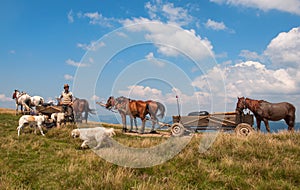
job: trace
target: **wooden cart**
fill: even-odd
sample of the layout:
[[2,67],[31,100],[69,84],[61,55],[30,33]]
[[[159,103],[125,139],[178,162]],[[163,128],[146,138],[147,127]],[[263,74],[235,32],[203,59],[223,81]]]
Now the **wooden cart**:
[[199,112],[199,115],[195,114],[190,114],[187,116],[173,116],[173,124],[169,126],[173,136],[182,136],[186,132],[194,132],[206,130],[234,130],[238,135],[247,136],[251,134],[254,130],[252,126],[253,124],[253,115],[249,114],[245,114],[241,115],[234,112],[230,112],[214,113],[210,114],[206,112],[203,113]]
[[[45,125],[49,128],[53,126],[53,122],[50,118],[52,113],[56,113],[63,112],[63,109],[61,105],[49,105],[45,106],[37,106],[36,109],[37,113],[42,113],[40,114],[47,115],[49,120],[45,121]],[[72,117],[72,110],[73,109],[69,108],[68,109],[65,116],[66,122],[76,122],[71,119],[75,117]]]

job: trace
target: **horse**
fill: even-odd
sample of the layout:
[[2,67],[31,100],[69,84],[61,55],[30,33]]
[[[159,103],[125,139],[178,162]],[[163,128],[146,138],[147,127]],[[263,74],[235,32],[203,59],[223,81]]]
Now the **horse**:
[[44,103],[44,98],[40,96],[31,96],[25,92],[20,93],[19,90],[15,90],[12,97],[14,99],[16,99],[16,115],[18,112],[18,108],[19,104],[21,107],[21,111],[23,111],[23,107],[25,108],[25,112],[30,112],[32,109],[32,107],[35,107],[39,105],[43,105]]
[[[126,115],[130,115],[130,120],[131,126],[130,131],[132,131],[133,125],[133,120],[134,120],[136,128],[136,132],[137,130],[136,116],[140,118],[142,122],[142,127],[140,133],[144,133],[146,118],[147,113],[151,116],[153,125],[152,126],[152,130],[150,131],[154,131],[154,127],[155,125],[158,121],[157,117],[163,117],[164,115],[165,109],[163,105],[161,103],[150,100],[146,101],[136,100],[132,100],[128,98],[126,98],[122,96],[115,99],[112,95],[111,97],[109,97],[105,106],[108,109],[114,108],[117,109],[121,116],[122,117],[123,129],[122,131],[125,132],[127,131],[126,120]],[[158,110],[161,112],[158,116],[157,114]]]
[[265,126],[267,131],[270,133],[270,129],[269,125],[268,120],[274,121],[278,121],[282,119],[284,119],[286,123],[288,126],[288,130],[290,131],[294,131],[295,117],[295,111],[296,111],[295,107],[291,104],[287,102],[273,103],[268,102],[264,100],[255,100],[248,98],[241,97],[240,99],[238,96],[238,101],[236,107],[236,111],[241,114],[243,113],[243,110],[248,108],[254,115],[256,119],[257,125],[257,131],[260,131],[260,127],[261,121],[264,121]]
[[11,98],[16,100],[16,116],[18,113],[18,107],[21,106],[20,110],[21,110],[22,113],[24,107],[25,111],[29,111],[28,112],[30,111],[30,106],[31,98],[27,93],[23,92],[22,93],[18,90],[15,90],[12,96],[13,97]]
[[[165,113],[165,108],[163,104],[159,102],[151,100],[147,100],[146,102],[148,105],[149,112],[151,117],[152,123],[152,127],[151,132],[154,132],[155,131],[154,127],[155,129],[155,124],[158,123],[158,118],[162,119],[164,117]],[[158,111],[160,111],[160,112],[157,116]]]
[[45,104],[43,103],[45,102],[43,97],[39,96],[32,96],[30,99],[30,107],[35,107],[41,105]]
[[82,119],[82,113],[85,112],[84,119],[86,122],[87,123],[89,113],[94,114],[95,114],[95,110],[90,108],[89,105],[88,101],[84,99],[75,98],[74,102],[73,100],[73,105],[72,105],[76,120],[77,119]]
[[133,119],[135,121],[136,129],[137,131],[136,117],[139,117],[142,121],[142,128],[140,133],[144,133],[145,124],[146,120],[146,116],[148,113],[148,104],[142,101],[131,100],[122,96],[115,99],[112,95],[108,99],[105,107],[108,109],[113,109],[111,108],[117,109],[120,114],[122,119],[123,127],[122,131],[125,132],[127,131],[126,119],[126,115],[129,115],[130,117],[131,126],[130,131],[132,131],[132,123]]

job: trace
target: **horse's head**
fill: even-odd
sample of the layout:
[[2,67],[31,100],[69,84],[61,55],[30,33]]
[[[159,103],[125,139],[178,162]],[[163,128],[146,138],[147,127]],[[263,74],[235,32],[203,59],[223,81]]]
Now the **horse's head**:
[[19,93],[19,91],[17,90],[15,90],[12,96],[12,99],[16,99]]
[[105,105],[106,110],[107,109],[112,109],[110,108],[114,107],[115,103],[115,100],[113,96],[110,96],[107,101]]
[[239,111],[237,112],[242,113],[243,110],[247,108],[246,107],[245,98],[243,97],[238,97],[238,101],[236,107],[236,111]]

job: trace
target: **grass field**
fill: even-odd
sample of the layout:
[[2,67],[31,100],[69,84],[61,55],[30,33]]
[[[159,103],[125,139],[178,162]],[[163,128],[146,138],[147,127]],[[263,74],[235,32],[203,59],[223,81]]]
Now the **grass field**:
[[[71,138],[70,133],[75,126],[70,126],[60,129],[52,129],[47,131],[46,136],[36,135],[27,127],[19,138],[16,130],[18,117],[8,113],[1,113],[0,118],[0,189],[299,189],[300,185],[300,133],[296,132],[292,134],[285,132],[274,134],[258,134],[245,138],[238,137],[233,134],[223,133],[219,135],[209,150],[203,153],[199,153],[199,143],[202,137],[201,135],[194,136],[188,146],[173,158],[162,164],[151,167],[137,169],[118,166],[103,159],[89,149],[84,150],[80,149],[81,140]],[[114,139],[127,146],[136,147],[151,147],[166,141],[167,137],[150,137],[128,136],[118,132]]]

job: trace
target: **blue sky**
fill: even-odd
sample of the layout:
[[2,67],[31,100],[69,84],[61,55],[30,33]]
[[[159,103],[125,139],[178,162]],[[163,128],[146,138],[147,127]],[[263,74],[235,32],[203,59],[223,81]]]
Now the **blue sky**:
[[111,95],[118,96],[122,95],[138,99],[154,99],[166,104],[169,116],[177,113],[176,100],[175,95],[179,96],[183,114],[196,110],[221,111],[234,111],[238,95],[275,102],[286,101],[293,103],[298,109],[300,94],[300,0],[273,1],[261,0],[208,0],[204,1],[192,0],[184,1],[142,0],[120,1],[91,0],[83,1],[40,1],[2,0],[0,8],[0,62],[1,66],[0,75],[0,107],[14,108],[14,101],[10,98],[14,89],[25,91],[32,95],[40,95],[49,100],[59,96],[64,83],[69,83],[75,96],[89,100],[92,107],[97,108],[99,114],[110,114],[95,105],[95,101],[104,101]]

